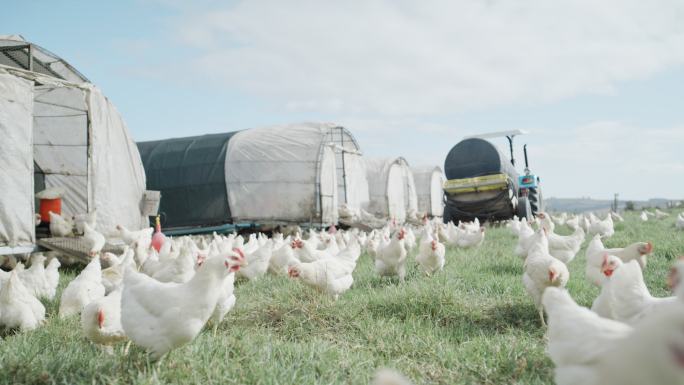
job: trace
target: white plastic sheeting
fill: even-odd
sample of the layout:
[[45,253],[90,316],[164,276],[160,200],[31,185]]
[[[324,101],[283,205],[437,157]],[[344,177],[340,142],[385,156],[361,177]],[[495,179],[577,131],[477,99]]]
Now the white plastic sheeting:
[[[370,200],[369,191],[369,184],[367,177],[366,164],[362,155],[358,154],[344,153],[344,177],[345,183],[344,187],[341,191],[346,191],[346,196],[339,196],[339,204],[347,203],[347,206],[357,211],[361,209],[366,209],[369,205]],[[338,165],[338,180],[341,179],[339,175],[341,171]]]
[[338,197],[339,205],[344,204],[351,209],[356,210],[367,207],[369,203],[368,183],[367,179],[364,159],[362,155],[360,147],[350,132],[344,127],[330,123],[318,123],[317,126],[328,133],[325,141],[335,144],[335,148],[337,175]]
[[34,201],[33,194],[33,164],[32,155],[33,131],[32,127],[33,105],[33,84],[23,79],[18,78],[0,70],[0,139],[0,180],[3,186],[0,195],[0,246],[20,246],[32,244],[35,240],[35,232],[33,212]]
[[425,167],[421,168],[412,168],[415,183],[418,202],[418,211],[433,217],[439,217],[443,216],[444,207],[443,200],[443,185],[445,178],[441,168],[437,167]]
[[400,222],[404,222],[408,213],[412,211],[416,212],[418,202],[413,175],[405,159],[400,157],[392,159],[366,159],[366,166],[369,186],[370,200],[368,211],[376,215],[387,218],[393,218]]
[[103,96],[99,89],[90,84],[87,98],[91,124],[89,130],[91,159],[88,170],[89,186],[89,210],[97,208],[98,228],[104,231],[111,231],[118,223],[130,228],[137,229],[148,225],[147,218],[141,213],[142,201],[146,186],[144,169],[137,147],[129,134],[126,126],[121,116],[111,102]]
[[235,134],[229,141],[225,168],[228,199],[232,217],[234,223],[246,222],[269,223],[314,223],[328,225],[338,222],[337,204],[338,200],[337,174],[334,147],[326,139],[328,126],[311,123],[300,124],[250,129]]
[[[12,169],[22,170],[23,178],[31,178],[29,187],[18,183],[10,183],[2,195],[2,199],[12,203],[14,209],[28,212],[29,229],[15,216],[2,216],[2,227],[23,228],[25,233],[30,230],[30,237],[13,235],[0,230],[0,244],[18,240],[34,242],[33,214],[34,210],[33,163],[37,165],[36,173],[44,177],[46,187],[62,187],[65,192],[62,200],[63,214],[70,215],[98,209],[97,229],[106,233],[111,232],[117,223],[136,230],[146,224],[146,219],[141,213],[141,204],[145,186],[145,175],[137,148],[128,133],[126,126],[117,111],[95,86],[88,83],[76,84],[32,72],[1,66],[2,88],[0,96],[4,101],[9,97],[32,101],[23,107],[23,116],[10,116],[2,120],[9,119],[11,126],[12,135],[2,135],[16,140],[28,138],[28,152],[2,150],[2,156],[9,158],[0,164],[0,172],[13,173]],[[12,113],[13,109],[2,107],[2,114]],[[26,84],[22,89],[16,88],[16,84]],[[21,119],[28,120],[29,124],[20,124]],[[14,164],[29,164],[29,172],[26,167]]]

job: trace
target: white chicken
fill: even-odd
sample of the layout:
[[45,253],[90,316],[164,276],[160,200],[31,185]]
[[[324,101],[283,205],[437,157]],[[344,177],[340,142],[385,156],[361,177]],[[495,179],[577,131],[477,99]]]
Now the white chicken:
[[99,256],[96,256],[81,272],[76,278],[69,283],[62,293],[60,302],[59,313],[60,318],[66,317],[80,313],[85,306],[94,300],[101,298],[105,295],[105,289],[102,283],[101,268]]
[[663,306],[666,306],[678,300],[676,297],[657,298],[652,296],[645,284],[642,271],[636,261],[632,261],[621,266],[611,279],[611,283],[614,300],[613,307],[614,319],[618,321],[633,325],[649,314],[653,313]]
[[603,282],[603,276],[600,270],[604,260],[604,255],[613,255],[619,258],[625,263],[636,259],[640,266],[645,267],[647,255],[652,252],[653,248],[652,243],[636,242],[624,248],[616,248],[606,249],[603,244],[599,235],[597,234],[588,245],[586,251],[586,262],[585,275],[587,280],[591,283],[597,286],[601,286]]
[[610,214],[612,217],[614,221],[623,222],[624,222],[624,218],[619,214],[617,212],[611,211]]
[[54,299],[59,282],[59,272],[58,270],[61,264],[57,258],[53,257],[48,264],[45,270],[45,275],[48,287],[48,290],[46,298],[50,300]]
[[26,288],[32,295],[38,298],[42,298],[51,299],[50,295],[54,295],[55,288],[53,288],[47,278],[44,264],[46,257],[42,254],[34,254],[31,259],[31,266],[27,269],[20,272],[19,277]]
[[580,224],[579,223],[579,218],[578,216],[574,216],[566,220],[565,224],[569,227],[573,229],[581,228]]
[[[220,324],[222,323],[225,316],[234,306],[236,302],[236,298],[234,294],[234,290],[235,272],[230,272],[223,280],[220,288],[220,292],[215,309],[213,311],[209,321],[213,324],[213,331],[215,335]],[[240,266],[236,268],[241,268],[246,265],[245,258],[240,249],[234,249],[227,254]]]
[[680,230],[684,230],[684,216],[681,212],[677,217],[676,220],[675,227]]
[[475,229],[471,228],[458,228],[458,237],[455,244],[459,247],[464,248],[478,247],[483,243],[485,236],[485,227],[480,227]]
[[103,269],[101,273],[102,277],[102,283],[105,288],[105,293],[108,294],[121,284],[124,272],[127,266],[134,264],[133,257],[134,251],[129,248],[124,251],[120,258],[110,253],[104,253],[101,259],[106,261],[110,266],[105,269]]
[[567,236],[558,235],[551,231],[548,236],[549,244],[549,253],[554,257],[566,264],[570,263],[575,257],[577,253],[580,249],[585,237],[584,229],[577,227],[571,235]]
[[547,230],[547,234],[553,232],[555,229],[555,225],[553,221],[551,219],[549,215],[543,212],[539,212],[536,217],[539,221],[539,225],[543,228]]
[[299,279],[307,285],[333,296],[336,301],[341,293],[343,293],[350,288],[353,283],[353,278],[352,276],[353,266],[350,270],[350,264],[342,259],[334,258],[326,258],[308,263],[296,263],[288,268],[288,273],[290,277]]
[[192,341],[204,326],[214,311],[221,295],[221,290],[225,277],[238,270],[242,262],[233,255],[211,255],[204,261],[191,280],[183,284],[173,283],[162,283],[131,268],[127,269],[124,276],[123,285],[121,319],[124,331],[131,341],[149,351],[153,360],[158,359],[169,351]]
[[517,216],[515,216],[510,220],[508,221],[506,225],[510,230],[512,234],[518,236],[519,234],[521,223]]
[[642,211],[640,215],[640,217],[641,221],[645,222],[649,220],[648,214],[644,211]]
[[611,237],[614,233],[614,225],[612,217],[609,213],[604,220],[595,222],[590,225],[587,231],[590,234],[599,234],[602,238],[606,238]]
[[613,307],[615,302],[615,298],[613,294],[613,286],[611,278],[616,270],[623,264],[619,258],[611,255],[605,254],[601,269],[601,274],[603,274],[603,281],[601,285],[601,291],[599,295],[593,302],[591,309],[593,311],[603,318],[615,319]]
[[376,371],[374,376],[372,385],[413,385],[412,382],[399,373],[393,370],[389,369],[380,369]]
[[681,327],[684,322],[684,307],[681,302],[674,303],[647,317],[633,329],[629,326],[619,322],[602,318],[585,308],[578,306],[566,291],[550,287],[544,294],[543,303],[549,316],[548,343],[548,353],[555,366],[555,381],[557,385],[605,385],[684,384],[682,372],[684,364],[684,333]]
[[280,275],[287,275],[287,271],[288,267],[298,261],[295,256],[291,242],[284,242],[280,248],[274,250],[271,257],[268,270],[271,274]]
[[50,223],[49,227],[51,235],[55,237],[64,237],[73,235],[73,223],[72,223],[63,217],[58,214],[49,211]]
[[219,289],[220,293],[217,303],[210,317],[209,321],[213,326],[213,334],[216,335],[219,325],[222,323],[225,316],[236,304],[236,298],[234,294],[234,289],[235,273],[232,273],[225,277]]
[[76,232],[80,234],[84,234],[85,228],[84,224],[88,224],[93,230],[96,226],[97,216],[97,209],[95,209],[91,212],[82,214],[77,214],[72,217],[72,220],[75,226]]
[[405,229],[406,233],[405,238],[406,242],[405,243],[407,251],[410,252],[417,246],[417,242],[415,234],[411,229],[412,228],[407,228]]
[[0,324],[10,329],[18,328],[23,331],[35,329],[45,320],[45,308],[39,300],[30,293],[21,281],[16,271],[12,271],[9,276],[0,289]]
[[105,237],[100,233],[96,231],[87,224],[89,223],[83,223],[84,234],[83,236],[85,241],[89,248],[89,255],[94,256],[100,253],[106,242]]
[[[155,229],[152,227],[145,228],[137,231],[130,231],[122,225],[117,225],[116,228],[119,232],[121,239],[128,245],[130,245],[137,241],[142,241],[144,246],[148,247],[151,240],[152,235]],[[144,244],[146,240],[146,245]]]
[[564,288],[569,279],[569,272],[565,264],[557,259],[551,256],[548,251],[548,240],[546,234],[546,230],[542,227],[537,232],[524,264],[524,273],[522,279],[525,288],[527,292],[532,298],[538,310],[542,325],[545,325],[543,309],[541,305],[542,294],[547,287],[557,287]]
[[531,226],[529,225],[527,221],[522,221],[521,224],[518,235],[518,241],[515,250],[515,254],[525,259],[531,246],[534,239],[535,232]]
[[84,336],[95,344],[104,346],[107,351],[112,352],[111,345],[126,340],[126,336],[121,325],[121,303],[122,289],[118,287],[106,296],[97,299],[86,305],[81,313],[81,326]]
[[320,250],[316,249],[314,245],[319,243],[317,241],[311,242],[312,237],[306,241],[299,239],[292,241],[292,246],[295,253],[296,258],[301,261],[305,263],[314,262],[314,261],[331,257],[327,250]]
[[426,233],[421,239],[418,253],[416,256],[416,261],[419,265],[422,271],[429,276],[439,271],[444,267],[445,261],[445,246],[437,240],[437,236],[433,237],[427,230]]
[[256,280],[267,272],[273,251],[272,248],[272,242],[268,241],[250,254],[246,254],[245,257],[246,262],[245,266],[239,269],[236,274],[239,277],[243,277],[249,280]]
[[405,232],[403,228],[401,228],[393,235],[388,244],[384,244],[380,246],[376,254],[375,263],[376,272],[381,276],[398,276],[403,282],[406,274],[406,269],[407,251],[405,247]]
[[660,210],[656,208],[655,211],[655,215],[656,219],[663,219],[670,216],[669,215],[669,214]]
[[150,276],[155,279],[161,282],[167,282],[184,283],[189,281],[194,276],[196,260],[192,253],[189,250],[186,249],[175,258],[169,261],[163,262],[161,264]]

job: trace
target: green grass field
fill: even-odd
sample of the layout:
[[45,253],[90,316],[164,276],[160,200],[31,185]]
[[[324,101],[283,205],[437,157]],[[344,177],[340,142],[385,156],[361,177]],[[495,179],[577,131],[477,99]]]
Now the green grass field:
[[[406,283],[376,277],[369,257],[363,254],[354,274],[354,286],[336,302],[295,281],[268,276],[257,282],[239,282],[236,290],[237,304],[214,336],[208,328],[192,343],[170,353],[157,370],[140,348],[132,347],[128,356],[122,356],[120,346],[115,355],[108,355],[83,338],[78,319],[60,320],[57,316],[57,302],[47,303],[48,323],[34,332],[4,334],[0,346],[0,383],[45,384],[154,384],[158,383],[287,384],[367,384],[378,366],[394,367],[418,384],[551,384],[553,375],[552,364],[545,354],[542,329],[537,314],[521,283],[522,259],[513,255],[516,238],[505,228],[488,229],[484,244],[476,250],[448,249],[445,270],[430,278],[423,275],[411,264]],[[646,271],[647,284],[655,296],[667,295],[665,276],[674,258],[684,253],[683,234],[674,229],[674,218],[643,223],[634,215],[628,214],[624,223],[616,223],[616,234],[605,242],[607,247],[618,247],[637,241],[653,241],[655,248]],[[571,277],[567,288],[578,303],[589,306],[599,291],[584,280],[584,247],[570,265]],[[71,272],[62,274],[61,288],[75,275]],[[570,234],[569,228],[558,228],[557,233]]]

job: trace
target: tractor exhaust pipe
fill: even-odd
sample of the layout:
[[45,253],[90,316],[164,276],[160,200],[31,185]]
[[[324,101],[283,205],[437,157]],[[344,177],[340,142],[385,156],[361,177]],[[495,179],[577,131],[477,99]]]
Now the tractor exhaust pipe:
[[525,172],[528,173],[529,173],[529,168],[527,150],[527,145],[526,143],[523,147],[525,164]]
[[505,137],[508,139],[509,143],[509,147],[511,156],[511,160],[510,160],[512,165],[515,166],[514,152],[513,147],[513,141],[514,135],[509,135]]

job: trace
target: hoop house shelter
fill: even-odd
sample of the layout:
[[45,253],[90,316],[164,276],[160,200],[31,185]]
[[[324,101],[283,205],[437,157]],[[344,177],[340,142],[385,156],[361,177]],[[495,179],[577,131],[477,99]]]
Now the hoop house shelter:
[[368,207],[368,211],[375,215],[387,218],[393,218],[401,222],[405,221],[408,213],[417,211],[418,207],[418,201],[414,179],[408,164],[404,158],[400,157],[392,159],[366,159],[366,165],[369,184],[370,202]]
[[432,167],[412,168],[416,189],[418,205],[418,211],[424,213],[432,217],[442,217],[444,210],[443,186],[445,179],[444,175],[440,167]]
[[325,123],[303,123],[297,124],[257,128],[234,132],[138,143],[148,178],[148,188],[161,191],[162,196],[160,208],[166,227],[182,232],[193,227],[206,228],[228,225],[259,225],[268,226],[284,224],[327,225],[337,223],[340,194],[344,194],[347,201],[360,206],[369,200],[364,164],[357,143],[345,128]]
[[0,138],[0,176],[4,187],[0,199],[0,247],[32,246],[36,240],[34,217],[36,210],[34,198],[35,193],[49,187],[61,187],[64,191],[62,198],[62,213],[68,215],[98,210],[97,229],[108,234],[117,223],[133,229],[140,228],[145,221],[140,209],[145,189],[145,175],[138,152],[118,111],[97,87],[62,59],[42,48],[15,36],[0,36]]

